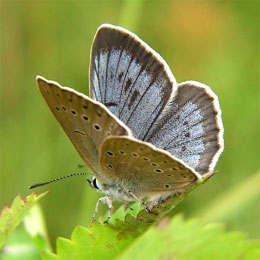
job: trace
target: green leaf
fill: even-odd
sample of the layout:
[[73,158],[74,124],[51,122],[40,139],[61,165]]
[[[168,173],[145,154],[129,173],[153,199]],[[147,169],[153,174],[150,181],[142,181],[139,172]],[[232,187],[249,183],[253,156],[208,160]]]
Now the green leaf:
[[23,220],[24,227],[27,233],[29,233],[35,247],[38,248],[38,251],[41,252],[45,250],[51,250],[51,246],[50,241],[46,238],[48,237],[47,230],[43,213],[39,204],[35,204]]
[[201,221],[195,219],[185,222],[182,217],[178,216],[173,219],[170,223],[165,223],[165,219],[159,223],[156,228],[154,225],[160,220],[191,191],[200,184],[194,184],[186,193],[174,195],[153,208],[151,213],[144,210],[140,210],[140,205],[136,204],[132,205],[133,210],[127,209],[123,207],[119,208],[113,215],[109,224],[102,224],[98,222],[94,222],[89,229],[80,226],[76,227],[72,234],[71,239],[57,238],[57,254],[45,252],[43,256],[43,260],[62,259],[96,259],[160,259],[239,259],[256,259],[259,255],[259,241],[253,242],[244,240],[244,234],[236,232],[226,233],[221,225],[213,224],[209,224],[205,226]]
[[209,259],[251,259],[249,260],[260,259],[260,241],[245,241],[243,233],[235,232],[225,232],[223,226],[216,224],[210,224],[204,225],[199,219],[193,219],[186,221],[180,216],[175,216],[171,221],[164,219],[155,227],[149,230],[121,257],[117,258],[121,260],[136,259],[148,260],[171,259],[179,260],[196,259],[200,260]]
[[[0,259],[3,260],[36,260],[41,258],[41,252],[37,246],[35,246],[35,242],[33,237],[27,231],[24,227],[23,225],[19,225],[19,227],[15,229],[15,231],[11,233],[1,253],[0,254]],[[38,235],[38,239],[44,240],[44,238],[40,235]]]
[[[141,205],[137,204],[133,205],[134,210],[126,209],[126,210],[122,207],[112,215],[111,221],[107,224],[103,224],[96,222],[94,222],[89,230],[80,226],[76,227],[72,234],[71,240],[63,238],[58,238],[57,243],[57,257],[63,259],[105,259],[114,259],[122,253],[122,251],[130,247],[145,231],[156,223],[161,219],[175,206],[186,197],[187,194],[200,184],[194,184],[187,192],[180,194],[176,194],[161,203],[153,208],[151,214],[145,210],[139,211]],[[52,254],[46,253],[43,259],[56,259],[56,256]]]
[[45,192],[45,193],[38,195],[34,193],[28,196],[27,196],[23,201],[19,195],[15,198],[10,208],[7,207],[7,205],[4,206],[0,214],[0,249],[2,248],[10,234],[11,234],[20,223],[33,206],[42,198],[47,195],[48,192]]

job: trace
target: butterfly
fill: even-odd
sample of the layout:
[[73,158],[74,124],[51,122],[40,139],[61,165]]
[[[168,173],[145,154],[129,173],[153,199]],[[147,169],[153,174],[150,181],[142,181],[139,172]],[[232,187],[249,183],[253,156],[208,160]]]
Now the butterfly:
[[224,146],[223,135],[223,126],[218,98],[209,87],[201,83],[193,81],[188,81],[178,84],[165,60],[137,36],[124,28],[108,24],[102,24],[98,29],[94,38],[91,50],[89,77],[90,97],[69,88],[60,86],[57,82],[47,80],[37,75],[37,83],[40,91],[50,109],[93,175],[89,181],[91,186],[106,196],[99,199],[93,216],[94,220],[100,202],[107,203],[109,210],[108,221],[111,216],[112,200],[125,201],[137,201],[144,204],[143,199],[149,198],[148,205],[153,206],[159,203],[161,199],[178,192],[183,192],[194,183],[200,182],[203,176],[212,173]]

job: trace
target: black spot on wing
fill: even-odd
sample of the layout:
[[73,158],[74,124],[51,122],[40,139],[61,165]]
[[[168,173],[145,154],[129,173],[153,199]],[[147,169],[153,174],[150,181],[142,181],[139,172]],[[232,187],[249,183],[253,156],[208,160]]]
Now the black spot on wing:
[[130,109],[136,99],[139,95],[140,94],[138,90],[135,89],[130,99],[130,101],[128,105],[128,109]]
[[189,138],[190,137],[190,133],[188,131],[185,135],[185,137]]
[[132,82],[130,78],[128,78],[126,82],[125,89],[124,87],[125,93],[126,93],[130,86]]
[[117,78],[120,83],[123,76],[123,72],[121,72],[118,74],[118,78]]
[[78,130],[74,130],[75,133],[83,135],[85,135],[87,134]]
[[106,101],[105,106],[109,108],[108,109],[112,107],[116,107],[119,105],[113,102],[107,102]]

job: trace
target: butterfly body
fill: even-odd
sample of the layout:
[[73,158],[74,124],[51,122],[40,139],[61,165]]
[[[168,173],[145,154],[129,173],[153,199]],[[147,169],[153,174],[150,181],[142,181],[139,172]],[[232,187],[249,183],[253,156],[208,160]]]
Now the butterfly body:
[[[179,192],[183,192],[194,183],[200,181],[204,175],[212,173],[224,146],[223,137],[223,128],[218,98],[208,86],[194,81],[189,81],[178,84],[165,61],[145,43],[134,34],[118,26],[104,24],[99,27],[93,42],[90,61],[90,86],[91,98],[72,89],[61,86],[55,82],[46,80],[41,77],[37,77],[37,84],[48,106],[86,164],[91,170],[94,176],[90,182],[92,186],[107,196],[98,201],[108,203],[111,215],[112,200],[141,202],[145,198],[150,198],[153,205],[166,196]],[[97,205],[94,216],[98,209]]]

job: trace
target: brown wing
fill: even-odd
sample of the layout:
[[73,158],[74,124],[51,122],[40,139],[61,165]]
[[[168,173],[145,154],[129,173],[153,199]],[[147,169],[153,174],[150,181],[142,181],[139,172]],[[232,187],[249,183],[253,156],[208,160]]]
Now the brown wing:
[[114,117],[110,111],[105,106],[74,90],[66,87],[62,87],[53,81],[48,81],[41,77],[37,77],[37,82],[39,89],[50,109],[65,132],[82,158],[95,175],[98,175],[99,169],[98,153],[100,145],[103,142],[104,138],[110,135],[131,135],[131,131],[122,123]]
[[143,196],[165,192],[174,192],[179,191],[193,183],[201,179],[200,175],[183,162],[170,155],[168,152],[158,149],[154,146],[148,143],[140,141],[131,137],[125,137],[109,137],[102,143],[100,151],[100,166],[104,177],[108,180],[115,183],[121,183],[127,189],[131,190],[137,196],[143,197]]

